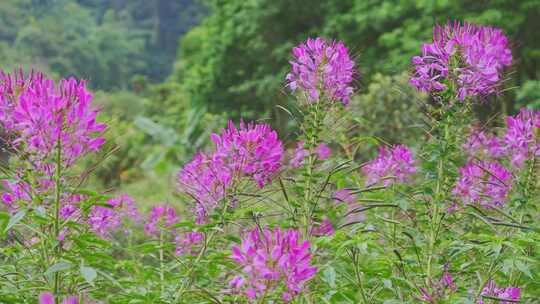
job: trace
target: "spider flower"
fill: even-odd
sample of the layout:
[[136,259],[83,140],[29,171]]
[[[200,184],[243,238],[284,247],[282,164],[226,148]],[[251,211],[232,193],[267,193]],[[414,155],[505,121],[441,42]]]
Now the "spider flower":
[[540,146],[536,139],[536,134],[540,125],[540,116],[539,112],[535,112],[525,109],[521,109],[520,113],[514,117],[507,117],[507,128],[503,140],[511,161],[512,165],[521,168],[526,160],[539,155],[540,153]]
[[413,159],[411,151],[405,145],[398,145],[392,147],[389,149],[383,146],[380,147],[378,156],[364,167],[363,171],[366,176],[366,185],[370,186],[378,183],[383,180],[383,184],[386,186],[396,183],[404,183],[408,182],[412,174],[416,173],[415,160]]
[[301,241],[299,232],[295,230],[283,230],[276,228],[272,231],[266,228],[261,232],[257,229],[250,232],[243,238],[240,246],[232,246],[232,259],[242,267],[239,275],[229,282],[235,291],[241,291],[251,300],[258,299],[273,292],[281,292],[282,301],[288,302],[305,288],[305,283],[315,275],[317,268],[310,265],[312,257],[309,241]]
[[[498,299],[497,303],[504,304],[510,304],[515,303],[520,301],[521,295],[521,289],[517,287],[510,286],[505,288],[504,287],[500,287],[495,284],[493,280],[489,280],[487,284],[484,287],[481,293],[481,296],[487,296]],[[480,299],[477,304],[486,304],[489,302],[485,302],[484,299]]]
[[[507,198],[509,192],[512,186],[512,176],[510,172],[497,162],[482,161],[476,162],[471,161],[464,167],[459,169],[460,176],[452,192],[464,205],[474,204],[479,205],[485,208],[496,207],[503,207]],[[455,208],[455,205],[448,211],[452,212]]]
[[491,158],[496,159],[501,157],[506,154],[505,148],[501,140],[497,137],[493,135],[489,135],[482,131],[473,131],[463,146],[464,149],[467,153],[470,158],[479,158],[481,155],[485,158]]
[[84,81],[78,81],[73,78],[61,80],[56,84],[53,80],[47,79],[41,74],[37,73],[26,77],[20,73],[16,76],[3,74],[0,79],[0,121],[5,129],[14,135],[13,146],[18,147],[24,144],[24,151],[29,153],[31,160],[39,164],[44,161],[56,161],[57,153],[60,152],[63,166],[67,167],[73,164],[76,159],[87,153],[97,151],[106,142],[101,135],[106,128],[105,124],[96,122],[96,117],[99,111],[92,107],[92,95],[87,89]]
[[159,235],[163,228],[169,227],[173,225],[178,223],[180,219],[177,215],[175,209],[169,206],[159,205],[152,208],[148,219],[146,224],[144,225],[144,229],[147,234],[151,236],[155,236]]
[[350,57],[347,49],[342,42],[327,41],[319,37],[315,39],[308,38],[306,42],[301,44],[294,48],[292,52],[293,58],[290,62],[291,66],[291,72],[285,77],[292,92],[300,91],[303,95],[309,104],[320,102],[322,98],[333,102],[340,101],[346,106],[353,91],[352,83],[354,72],[354,62]]
[[93,231],[97,234],[103,237],[107,237],[112,232],[118,229],[122,224],[124,219],[132,219],[136,221],[140,221],[140,216],[132,198],[125,194],[115,198],[111,199],[106,203],[110,206],[92,206],[87,221]]
[[[54,295],[50,292],[42,292],[39,296],[39,304],[56,304]],[[63,300],[61,304],[78,304],[80,299],[76,296],[69,296]]]
[[464,23],[454,22],[454,24],[448,24],[444,26],[435,26],[433,32],[433,42],[424,44],[422,48],[422,55],[413,57],[412,61],[414,65],[415,71],[409,82],[419,90],[427,92],[440,92],[446,90],[450,84],[456,88],[457,98],[462,101],[468,96],[485,95],[495,93],[500,85],[503,69],[511,65],[512,61],[512,55],[508,45],[508,39],[500,29]]
[[[305,143],[306,142],[302,141],[297,142],[297,147],[294,152],[294,156],[292,158],[290,162],[291,167],[298,168],[305,164],[305,160],[309,155],[309,151],[305,147]],[[321,143],[314,151],[318,161],[323,161],[329,158],[331,154],[331,150],[325,143]]]

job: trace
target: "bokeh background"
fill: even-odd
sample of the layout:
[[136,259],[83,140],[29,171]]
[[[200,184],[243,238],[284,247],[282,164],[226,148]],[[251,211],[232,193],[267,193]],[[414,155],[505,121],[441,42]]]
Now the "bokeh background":
[[[103,109],[101,119],[109,123],[107,157],[99,165],[91,183],[112,191],[127,192],[144,204],[173,200],[174,176],[178,168],[198,150],[206,147],[210,133],[223,127],[229,118],[266,121],[279,130],[283,139],[295,139],[295,122],[284,108],[294,109],[294,104],[284,85],[291,49],[309,36],[320,36],[344,41],[354,55],[359,72],[356,76],[356,93],[346,114],[357,123],[346,131],[360,141],[369,136],[377,136],[389,142],[417,143],[423,131],[417,126],[421,121],[421,102],[426,99],[407,84],[411,57],[419,53],[422,42],[430,40],[433,24],[459,20],[502,27],[511,41],[515,64],[508,72],[504,90],[500,95],[484,101],[490,106],[477,113],[479,118],[512,113],[520,106],[540,107],[540,0],[327,0],[0,0],[0,69],[7,71],[18,68],[43,71],[54,78],[73,76],[87,80],[95,95],[95,100]],[[368,155],[373,144],[366,140],[362,150]]]

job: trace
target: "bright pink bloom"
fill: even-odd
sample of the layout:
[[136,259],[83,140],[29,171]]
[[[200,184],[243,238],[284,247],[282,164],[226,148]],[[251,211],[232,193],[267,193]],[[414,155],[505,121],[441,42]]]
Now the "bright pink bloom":
[[107,202],[109,206],[92,206],[88,218],[88,223],[93,231],[97,234],[103,237],[108,237],[110,233],[118,229],[122,224],[123,220],[128,219],[139,221],[140,217],[134,202],[132,198],[125,194],[109,200]]
[[[305,147],[305,141],[298,141],[296,151],[295,149],[294,155],[289,164],[294,168],[298,168],[304,165],[306,159],[309,155],[309,151]],[[317,157],[317,160],[321,161],[325,160],[331,156],[331,150],[325,143],[321,143],[314,151]]]
[[162,205],[164,206],[156,206],[151,209],[150,215],[144,227],[146,233],[151,236],[155,236],[159,234],[163,228],[171,226],[178,223],[180,219],[177,215],[175,209],[169,206]]
[[[55,299],[54,295],[50,292],[42,292],[39,296],[39,304],[55,304]],[[63,300],[61,304],[78,304],[80,299],[76,296],[69,296]]]
[[29,158],[39,166],[45,161],[54,161],[58,148],[61,148],[62,165],[67,167],[73,164],[76,159],[87,153],[98,151],[105,141],[101,135],[106,128],[105,124],[95,122],[98,111],[91,106],[92,94],[88,92],[84,81],[79,82],[73,78],[59,81],[57,85],[53,80],[45,79],[42,74],[36,73],[25,78],[22,73],[15,75],[0,74],[0,122],[5,129],[15,135],[15,140],[11,143],[18,148],[24,147],[24,151],[29,153]]
[[286,77],[290,89],[294,92],[299,90],[308,103],[315,103],[321,101],[322,98],[333,102],[340,101],[346,106],[353,91],[352,83],[354,72],[354,62],[349,56],[348,51],[342,42],[326,41],[321,38],[312,39],[308,38],[306,43],[302,43],[293,49],[292,53],[294,58],[290,63],[292,67],[291,71]]
[[186,233],[181,233],[177,235],[176,240],[177,245],[176,250],[176,254],[180,256],[181,255],[189,254],[194,255],[198,254],[198,248],[204,240],[204,234],[200,232],[184,232]]
[[[470,162],[464,167],[459,169],[460,177],[452,192],[464,205],[474,204],[479,205],[485,208],[489,208],[493,206],[498,207],[503,207],[507,198],[509,192],[512,186],[512,176],[509,171],[497,162],[480,161],[478,162]],[[457,206],[452,206],[449,211],[452,212]]]
[[461,25],[458,21],[443,27],[435,26],[433,32],[433,42],[422,45],[422,56],[416,56],[411,60],[415,66],[415,73],[409,82],[418,89],[426,92],[445,91],[450,81],[457,86],[457,99],[464,100],[467,96],[484,95],[491,94],[496,92],[501,81],[501,74],[503,69],[511,65],[512,61],[512,55],[508,45],[508,40],[500,29],[475,25],[466,23]]
[[512,165],[521,168],[527,159],[540,155],[540,146],[536,139],[535,133],[540,127],[540,113],[524,109],[521,109],[520,113],[516,117],[507,116],[507,130],[504,138],[504,142],[506,150],[509,155]]
[[331,222],[326,218],[324,218],[321,222],[312,227],[310,231],[310,234],[314,236],[330,236],[334,234],[335,230]]
[[[503,304],[510,304],[514,303],[519,302],[521,296],[521,292],[520,288],[510,286],[505,288],[499,287],[495,284],[493,280],[489,280],[487,284],[484,287],[481,293],[482,296],[487,296],[494,297],[499,299],[498,303]],[[484,300],[480,299],[477,304],[485,304]],[[505,300],[511,300],[509,301],[503,301]]]
[[283,288],[282,300],[287,302],[302,291],[306,282],[315,275],[317,268],[311,265],[310,241],[301,241],[299,232],[295,230],[282,231],[279,227],[272,231],[266,229],[261,233],[257,228],[250,232],[242,239],[241,246],[232,246],[232,259],[238,263],[242,268],[239,275],[228,283],[237,291],[243,291],[248,298],[252,300],[259,298],[264,294],[268,294],[274,290]]
[[384,179],[383,184],[386,186],[396,183],[404,183],[408,182],[410,178],[417,170],[415,166],[415,160],[413,159],[411,151],[404,145],[391,146],[390,150],[383,146],[380,147],[378,156],[363,168],[363,171],[366,176],[366,185],[370,186],[378,183]]
[[489,135],[482,131],[474,131],[469,137],[463,147],[468,154],[471,158],[483,156],[489,158],[500,158],[506,154],[505,148],[502,144],[499,138],[493,135]]
[[272,176],[280,170],[283,153],[283,148],[276,132],[267,125],[259,124],[246,124],[241,122],[238,130],[231,121],[227,129],[223,129],[220,134],[213,134],[212,139],[215,144],[215,151],[211,154],[198,153],[177,175],[178,186],[179,190],[194,198],[196,202],[194,210],[197,224],[206,223],[208,216],[222,201],[228,190],[233,190],[244,179],[252,180],[261,188],[272,182]]

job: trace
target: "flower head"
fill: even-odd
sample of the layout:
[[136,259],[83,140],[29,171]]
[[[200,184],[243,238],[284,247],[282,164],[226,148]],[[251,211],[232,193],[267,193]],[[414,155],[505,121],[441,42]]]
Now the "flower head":
[[[305,159],[310,155],[309,151],[305,147],[305,141],[298,141],[296,150],[294,151],[294,155],[289,164],[294,168],[298,168],[305,164],[304,163]],[[331,150],[325,143],[321,143],[320,145],[315,148],[315,153],[317,160],[322,161],[327,159],[331,154]]]
[[299,90],[304,96],[308,103],[313,103],[320,102],[323,97],[331,102],[341,101],[346,106],[353,91],[351,84],[353,79],[354,71],[354,62],[349,56],[348,51],[342,42],[327,41],[319,37],[315,39],[308,38],[306,43],[302,43],[293,49],[292,53],[294,58],[290,62],[292,68],[290,73],[286,77],[289,87],[293,92]]
[[310,241],[301,241],[299,232],[295,230],[288,230],[284,231],[276,227],[273,231],[266,229],[261,232],[257,229],[250,232],[243,238],[240,246],[233,246],[231,258],[242,267],[241,273],[228,283],[237,291],[243,291],[250,300],[259,299],[263,295],[275,291],[281,292],[282,299],[287,302],[302,291],[306,282],[315,275],[317,268],[311,265]]
[[433,33],[433,42],[422,45],[422,55],[413,57],[412,61],[415,66],[415,72],[410,81],[413,86],[422,91],[429,92],[445,91],[451,82],[456,87],[458,100],[463,100],[468,96],[485,95],[495,93],[502,78],[501,74],[503,69],[511,65],[512,61],[512,55],[508,45],[508,40],[501,30],[496,28],[473,25],[473,24],[455,22],[444,26],[435,26]]
[[101,135],[106,128],[105,124],[95,122],[98,111],[91,106],[92,94],[87,91],[85,82],[73,78],[61,80],[57,84],[52,80],[46,79],[43,75],[38,73],[25,77],[21,73],[16,76],[3,74],[0,78],[0,122],[7,131],[14,134],[13,145],[17,147],[24,145],[24,151],[29,153],[31,160],[39,165],[45,160],[54,160],[59,149],[63,166],[70,166],[81,156],[87,153],[96,151],[104,144],[105,140]]
[[[39,304],[56,304],[54,295],[50,292],[42,292],[39,296]],[[63,300],[61,304],[78,304],[80,299],[76,296],[69,296]]]
[[110,233],[116,230],[121,226],[124,219],[132,219],[136,221],[140,221],[140,216],[132,198],[125,194],[115,198],[108,200],[108,207],[102,206],[92,206],[87,221],[93,231],[97,234],[103,237],[109,236]]
[[403,183],[407,182],[412,174],[416,173],[415,161],[413,159],[411,151],[404,145],[399,145],[391,147],[390,149],[383,146],[380,147],[378,156],[363,168],[363,172],[367,175],[366,184],[369,185],[373,185],[378,183],[384,179],[384,185],[387,186],[394,183]]
[[493,135],[489,135],[482,131],[473,131],[467,140],[463,147],[469,156],[471,158],[483,156],[485,158],[491,158],[496,159],[501,157],[506,154],[505,148],[503,144],[499,138]]
[[535,132],[540,126],[540,113],[524,109],[521,109],[520,113],[516,117],[507,116],[507,128],[503,140],[511,161],[512,165],[521,168],[526,160],[538,155],[540,152],[540,145],[537,141]]
[[[512,186],[512,176],[510,172],[497,162],[482,161],[476,162],[471,161],[464,167],[459,169],[460,176],[452,192],[464,205],[475,204],[479,205],[485,208],[496,207],[500,207],[504,206],[506,200],[509,192]],[[453,211],[456,206],[452,206],[449,211]]]
[[147,234],[153,236],[159,235],[159,234],[163,228],[171,226],[179,222],[179,218],[176,213],[175,209],[169,206],[159,205],[152,208],[147,222],[144,226],[144,229]]
[[[505,288],[504,287],[500,287],[495,284],[493,280],[489,280],[481,292],[481,296],[485,296],[494,297],[498,299],[498,303],[503,304],[511,304],[519,301],[521,297],[521,289],[517,287],[510,286]],[[485,304],[484,299],[480,299],[477,304]]]

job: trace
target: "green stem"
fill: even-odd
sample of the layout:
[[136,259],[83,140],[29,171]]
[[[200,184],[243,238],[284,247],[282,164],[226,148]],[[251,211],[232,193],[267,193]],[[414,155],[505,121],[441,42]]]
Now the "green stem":
[[[59,242],[60,228],[60,220],[61,182],[61,164],[62,148],[60,136],[57,141],[56,165],[55,186],[56,190],[55,205],[55,211],[54,232],[55,242]],[[54,291],[55,299],[56,303],[59,303],[60,276],[60,272],[55,272],[54,279]],[[56,261],[60,258],[62,247],[60,243],[59,243],[55,250],[56,256],[55,254]]]
[[160,284],[161,294],[163,297],[164,291],[164,259],[163,240],[163,230],[160,231],[159,244],[159,251],[160,271]]

